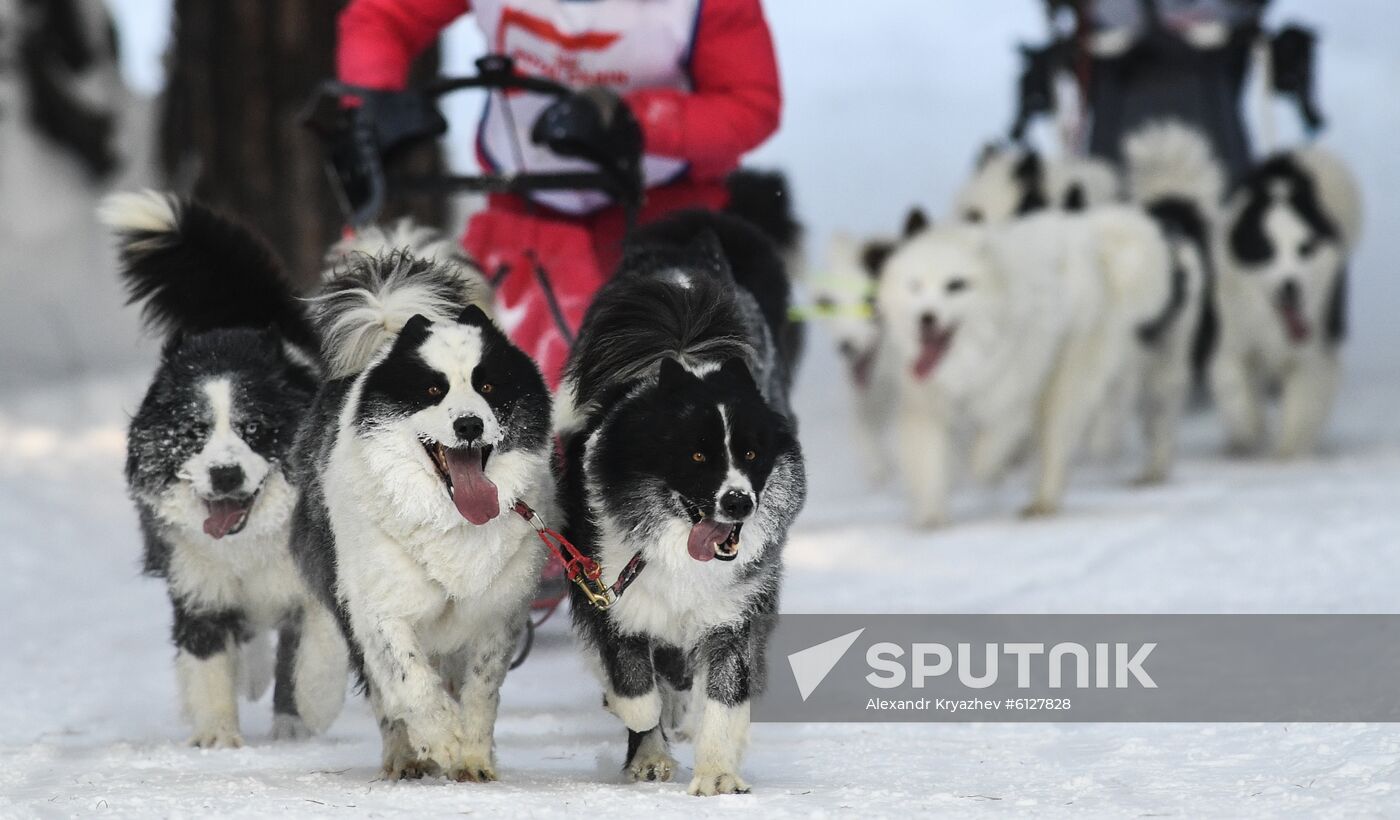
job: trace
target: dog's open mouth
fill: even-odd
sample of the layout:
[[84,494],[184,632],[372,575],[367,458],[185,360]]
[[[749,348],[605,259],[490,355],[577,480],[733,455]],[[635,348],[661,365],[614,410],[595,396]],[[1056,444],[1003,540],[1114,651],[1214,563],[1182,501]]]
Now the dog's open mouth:
[[246,495],[227,497],[205,500],[207,515],[203,525],[203,532],[215,539],[220,539],[227,535],[233,535],[240,532],[246,527],[252,506],[256,497],[256,493]]
[[702,517],[692,525],[687,544],[689,554],[694,560],[705,561],[716,559],[723,561],[732,561],[737,557],[740,543],[740,533],[743,522],[721,522],[709,517]]
[[923,322],[920,327],[919,349],[917,357],[912,367],[913,374],[917,380],[924,380],[933,372],[947,352],[956,328],[940,326],[930,322]]
[[1278,307],[1278,311],[1286,332],[1290,340],[1295,343],[1302,343],[1307,341],[1311,334],[1311,327],[1306,317],[1298,307],[1281,303]]
[[454,505],[463,518],[476,525],[486,524],[500,513],[500,506],[496,485],[486,476],[485,470],[493,449],[490,445],[474,447],[448,447],[439,442],[424,438],[421,443],[443,482]]

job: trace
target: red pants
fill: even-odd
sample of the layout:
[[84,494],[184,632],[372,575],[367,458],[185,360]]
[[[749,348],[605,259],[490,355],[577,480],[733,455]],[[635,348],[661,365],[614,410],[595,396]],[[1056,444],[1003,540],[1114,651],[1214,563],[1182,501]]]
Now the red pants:
[[[493,196],[485,210],[471,217],[463,241],[464,248],[496,285],[497,319],[510,338],[538,363],[551,390],[558,386],[572,343],[594,294],[612,274],[619,260],[626,227],[625,216],[620,208],[612,207],[581,217],[566,216],[511,196]],[[728,198],[723,182],[683,182],[650,190],[637,221],[644,223],[685,208],[722,209]]]

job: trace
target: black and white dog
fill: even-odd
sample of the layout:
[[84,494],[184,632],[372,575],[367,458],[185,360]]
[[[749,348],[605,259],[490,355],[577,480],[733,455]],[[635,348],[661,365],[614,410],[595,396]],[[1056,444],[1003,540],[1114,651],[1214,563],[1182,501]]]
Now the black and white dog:
[[788,405],[791,363],[774,341],[785,337],[789,286],[781,260],[768,240],[744,221],[720,214],[686,213],[645,227],[630,242],[616,276],[600,291],[583,324],[561,391],[559,427],[565,448],[563,491],[573,540],[599,564],[609,583],[639,553],[646,567],[610,608],[599,611],[575,588],[572,609],[578,632],[600,661],[607,706],[629,729],[626,770],[633,779],[670,780],[677,764],[669,753],[667,733],[681,731],[693,690],[698,713],[692,795],[747,791],[739,769],[749,730],[749,701],[763,682],[762,648],[776,607],[785,537],[805,498],[805,472]]
[[1345,267],[1359,237],[1362,208],[1355,181],[1341,160],[1319,147],[1311,146],[1276,155],[1257,165],[1237,187],[1227,202],[1219,246],[1220,271],[1215,295],[1220,318],[1219,342],[1210,369],[1213,394],[1225,421],[1231,450],[1250,453],[1264,445],[1266,437],[1265,398],[1273,387],[1282,389],[1282,410],[1274,450],[1282,458],[1310,453],[1323,431],[1339,380],[1339,348],[1345,334]]
[[382,730],[384,773],[395,778],[441,774],[457,780],[496,780],[493,734],[502,684],[546,555],[528,522],[511,511],[517,499],[545,512],[552,508],[550,398],[537,366],[498,329],[486,312],[489,289],[477,271],[455,254],[421,255],[423,248],[443,248],[422,232],[397,232],[418,237],[410,247],[348,254],[327,279],[311,310],[330,372],[297,437],[292,465],[304,492],[295,514],[294,552],[307,582],[340,620]]
[[312,401],[319,375],[310,328],[273,252],[244,228],[195,203],[149,192],[111,196],[104,206],[103,218],[119,237],[124,276],[133,302],[144,302],[148,323],[169,333],[158,371],[129,429],[126,474],[145,537],[145,572],[167,580],[174,609],[174,638],[181,695],[198,746],[242,746],[236,700],[239,687],[252,699],[268,685],[267,633],[277,630],[274,737],[296,737],[329,726],[343,703],[347,673],[346,649],[334,622],[308,597],[289,551],[292,512],[298,492],[285,467],[296,426]]

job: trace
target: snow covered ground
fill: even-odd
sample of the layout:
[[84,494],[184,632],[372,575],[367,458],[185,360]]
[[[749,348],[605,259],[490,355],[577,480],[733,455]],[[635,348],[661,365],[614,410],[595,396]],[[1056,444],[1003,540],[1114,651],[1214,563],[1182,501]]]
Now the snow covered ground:
[[[1390,815],[1400,813],[1400,727],[1385,725],[758,725],[745,769],[755,793],[700,801],[684,795],[684,784],[621,784],[622,730],[602,709],[561,617],[546,626],[528,663],[508,678],[497,735],[503,782],[487,785],[377,781],[378,735],[365,703],[354,699],[326,737],[294,745],[268,741],[271,703],[244,706],[245,749],[207,752],[189,749],[177,713],[164,586],[138,575],[140,544],[121,480],[125,420],[144,390],[148,361],[115,372],[65,371],[0,387],[0,632],[7,646],[0,656],[0,817],[410,814],[683,816],[692,814],[786,816],[1167,816]],[[1149,491],[1124,486],[1127,469],[1095,468],[1077,473],[1062,518],[1020,522],[1021,484],[959,495],[957,526],[932,534],[906,529],[897,497],[863,487],[846,435],[850,409],[818,327],[797,395],[813,490],[789,548],[784,610],[791,612],[1396,612],[1400,591],[1400,383],[1398,376],[1400,285],[1388,263],[1400,250],[1400,169],[1388,140],[1400,127],[1393,87],[1400,61],[1390,42],[1400,10],[1384,0],[1324,4],[1279,0],[1276,20],[1299,14],[1324,26],[1324,101],[1335,124],[1329,137],[1355,164],[1369,195],[1368,235],[1355,269],[1356,338],[1348,354],[1352,365],[1325,454],[1291,465],[1220,458],[1219,430],[1209,414],[1191,418],[1177,480]],[[815,240],[835,227],[886,230],[915,199],[940,210],[981,140],[1006,126],[1012,38],[1040,30],[1029,0],[993,4],[1006,19],[990,25],[987,5],[901,0],[848,4],[769,1],[790,95],[784,130],[758,157],[790,168]],[[0,327],[25,306],[0,299]],[[82,310],[116,312],[119,307],[88,298]],[[160,0],[124,0],[128,7],[158,8]]]

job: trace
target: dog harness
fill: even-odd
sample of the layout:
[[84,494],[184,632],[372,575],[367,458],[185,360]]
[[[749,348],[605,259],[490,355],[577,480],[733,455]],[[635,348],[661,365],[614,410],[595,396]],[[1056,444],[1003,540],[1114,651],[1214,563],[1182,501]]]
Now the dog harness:
[[535,529],[537,536],[564,567],[567,579],[582,590],[590,604],[600,610],[608,609],[638,577],[647,564],[640,550],[636,552],[623,568],[614,582],[607,586],[601,579],[602,568],[598,563],[583,553],[558,531],[548,528],[535,510],[522,500],[517,500],[513,507],[514,511]]

